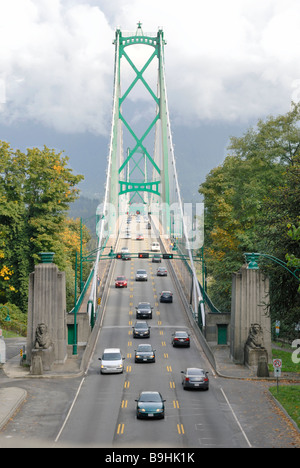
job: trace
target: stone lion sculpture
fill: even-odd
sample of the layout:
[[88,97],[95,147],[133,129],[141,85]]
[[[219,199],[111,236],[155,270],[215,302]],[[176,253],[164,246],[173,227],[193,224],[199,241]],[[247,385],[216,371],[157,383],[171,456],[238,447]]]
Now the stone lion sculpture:
[[263,349],[264,349],[264,344],[263,331],[260,325],[260,324],[255,323],[251,325],[249,333],[246,344],[247,345],[251,348],[258,349],[256,348]]
[[39,323],[37,327],[35,335],[35,338],[34,349],[48,349],[52,344],[51,338],[49,333],[47,325],[43,323]]

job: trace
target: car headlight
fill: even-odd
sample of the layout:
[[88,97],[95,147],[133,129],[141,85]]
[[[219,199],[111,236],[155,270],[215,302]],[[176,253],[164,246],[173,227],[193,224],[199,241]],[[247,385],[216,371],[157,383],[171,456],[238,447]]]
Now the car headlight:
[[158,412],[162,412],[164,410],[159,408],[155,411]]

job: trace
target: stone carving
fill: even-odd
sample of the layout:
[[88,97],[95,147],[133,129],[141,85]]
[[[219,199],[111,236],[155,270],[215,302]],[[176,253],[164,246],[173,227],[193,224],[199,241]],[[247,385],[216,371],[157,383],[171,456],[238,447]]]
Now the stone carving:
[[247,346],[254,349],[265,349],[264,342],[263,331],[259,323],[253,323],[255,324],[251,324],[251,325],[248,337],[246,343]]
[[49,334],[47,325],[43,323],[39,323],[37,327],[35,335],[35,338],[34,349],[49,349],[52,345],[50,334]]
[[268,360],[268,354],[264,344],[263,330],[260,324],[256,323],[252,323],[250,329],[249,334],[245,346],[244,354],[245,358],[245,363],[248,367],[257,369],[257,376],[262,377],[268,377],[268,368],[267,364]]

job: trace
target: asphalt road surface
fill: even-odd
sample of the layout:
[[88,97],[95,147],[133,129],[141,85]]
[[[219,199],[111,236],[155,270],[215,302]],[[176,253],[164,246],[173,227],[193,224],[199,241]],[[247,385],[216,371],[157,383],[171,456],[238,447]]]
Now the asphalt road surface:
[[[158,266],[168,266],[168,260],[162,260],[162,264],[152,263],[151,259],[135,259],[128,261],[116,260],[101,330],[94,354],[86,376],[78,379],[42,380],[24,380],[12,383],[28,390],[28,400],[0,435],[0,440],[17,445],[22,439],[35,445],[49,444],[54,446],[99,447],[133,447],[203,448],[293,447],[295,439],[288,424],[276,410],[267,394],[267,383],[222,379],[214,375],[203,352],[193,335],[171,277],[156,277]],[[163,420],[137,420],[135,398],[144,390],[160,391],[166,402],[166,414]],[[149,301],[153,307],[153,318],[147,322],[151,327],[150,338],[141,339],[133,338],[132,327],[135,321],[135,306],[142,301]],[[186,367],[201,367],[209,372],[210,386],[209,391],[195,390],[182,390],[181,373]],[[120,347],[125,358],[123,374],[100,374],[100,363],[98,359],[106,347]],[[147,233],[142,222],[142,229],[133,222],[131,239],[121,239],[119,247],[128,246],[130,252],[150,251],[151,239],[135,241],[135,232],[140,231]],[[151,343],[156,352],[156,363],[134,363],[134,351],[140,343]],[[191,348],[172,348],[171,335],[176,330],[188,330],[191,334]],[[158,302],[161,290],[172,290],[174,302],[166,304]],[[129,287],[122,289],[115,289],[114,280],[118,275],[126,275]],[[135,282],[135,273],[138,268],[145,268],[148,273],[148,282]],[[1,378],[2,385],[13,385],[8,380]]]
[[[193,336],[179,298],[170,276],[157,278],[156,273],[158,266],[164,266],[168,269],[168,260],[162,260],[162,264],[152,263],[152,259],[133,259],[129,261],[115,261],[115,268],[105,315],[98,343],[87,377],[81,383],[81,387],[72,410],[57,438],[58,443],[112,447],[171,447],[176,448],[251,447],[252,443],[273,446],[268,429],[257,438],[255,430],[255,440],[250,440],[231,403],[233,385],[240,406],[244,399],[243,414],[247,411],[249,402],[251,407],[249,414],[253,415],[256,397],[251,392],[251,384],[247,384],[248,399],[245,398],[245,385],[234,382],[222,382],[216,378],[205,356]],[[136,415],[136,399],[140,392],[146,390],[159,391],[166,400],[166,417],[162,420],[137,420]],[[100,375],[100,358],[105,347],[120,347],[125,357],[125,367],[123,375]],[[147,321],[151,327],[151,338],[133,338],[132,327],[135,321],[135,306],[142,301],[150,302],[153,307],[153,318]],[[199,367],[209,371],[210,387],[208,391],[196,390],[183,390],[181,372],[187,367]],[[156,352],[156,363],[134,363],[134,351],[141,342],[151,343]],[[130,252],[150,251],[151,239],[146,237],[143,241],[135,241],[135,231],[141,231],[140,226],[135,227],[133,221],[132,240],[121,240],[119,247],[128,247]],[[171,344],[171,335],[176,330],[188,330],[191,334],[191,348],[174,348]],[[135,273],[138,268],[146,268],[148,275],[148,282],[135,282]],[[128,280],[128,287],[124,289],[115,289],[114,278],[123,274]],[[159,303],[161,290],[171,290],[173,294],[173,303]]]

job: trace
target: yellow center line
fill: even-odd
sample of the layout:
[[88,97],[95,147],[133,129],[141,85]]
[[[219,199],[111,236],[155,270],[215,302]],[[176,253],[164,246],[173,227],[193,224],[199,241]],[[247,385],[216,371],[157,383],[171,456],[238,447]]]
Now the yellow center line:
[[177,424],[177,429],[179,434],[184,434],[185,432],[184,433],[184,428],[182,424]]
[[124,433],[124,423],[120,423],[118,426],[117,430],[117,434],[120,435]]

